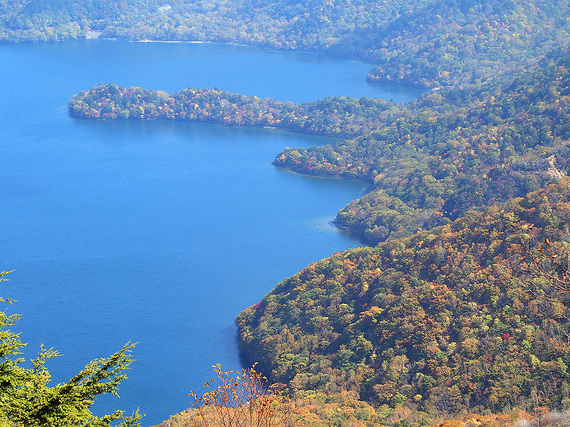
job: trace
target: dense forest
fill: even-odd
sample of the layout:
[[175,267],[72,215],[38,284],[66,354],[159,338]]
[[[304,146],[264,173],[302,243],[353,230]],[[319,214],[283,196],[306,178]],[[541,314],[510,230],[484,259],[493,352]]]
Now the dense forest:
[[47,41],[99,37],[127,40],[168,40],[230,42],[279,49],[319,50],[363,60],[376,65],[368,77],[375,81],[403,82],[424,87],[432,87],[463,84],[477,84],[500,73],[508,73],[559,46],[566,46],[570,40],[570,6],[567,1],[509,0],[494,1],[488,0],[405,0],[391,1],[351,0],[271,1],[205,0],[195,1],[173,0],[1,0],[0,5],[0,41]]
[[274,163],[302,173],[363,179],[373,183],[374,187],[370,193],[341,211],[337,217],[337,225],[359,232],[368,243],[373,244],[392,238],[405,236],[415,231],[453,220],[473,208],[523,195],[565,175],[568,169],[567,141],[570,136],[569,104],[570,84],[570,56],[563,51],[544,58],[537,66],[513,78],[490,82],[475,89],[454,89],[432,93],[410,105],[410,113],[367,135],[333,145],[303,149],[288,149],[278,155]]
[[329,97],[318,101],[299,104],[226,92],[218,89],[196,89],[190,88],[169,95],[163,91],[153,91],[136,87],[125,88],[112,84],[106,84],[77,94],[69,101],[69,111],[74,117],[88,119],[167,119],[196,121],[231,126],[276,127],[292,131],[320,135],[346,138],[366,134],[398,116],[403,111],[397,104],[379,99],[340,97]]
[[259,361],[262,369],[298,396],[310,396],[316,393],[355,392],[387,416],[395,411],[410,418],[407,425],[420,425],[440,415],[490,411],[498,412],[514,408],[532,410],[539,406],[568,408],[570,404],[568,318],[566,310],[548,290],[546,273],[534,267],[533,259],[548,261],[544,241],[549,242],[549,253],[568,253],[570,209],[570,181],[563,181],[500,206],[495,205],[480,213],[471,213],[449,224],[405,238],[384,243],[375,248],[360,248],[339,253],[309,266],[280,284],[259,303],[244,311],[238,318],[241,346],[250,359]]
[[[391,2],[363,0],[292,1],[182,0],[0,0],[0,41],[15,42],[104,37],[125,40],[167,40],[230,42],[270,48],[317,50],[373,63],[369,81],[398,82],[432,89],[405,106],[382,100],[331,96],[317,101],[299,104],[208,89],[189,88],[176,93],[105,84],[76,94],[69,102],[69,112],[76,118],[106,120],[190,120],[234,126],[270,127],[343,139],[336,143],[305,149],[289,148],[276,155],[274,165],[304,174],[367,181],[371,192],[338,212],[336,224],[357,234],[370,246],[333,254],[280,283],[271,293],[237,317],[242,356],[283,387],[295,404],[295,415],[300,425],[371,425],[426,426],[446,418],[460,417],[469,425],[493,426],[513,424],[517,412],[570,409],[569,281],[568,274],[570,215],[569,147],[570,131],[570,5],[567,1],[505,0],[400,0]],[[188,423],[188,413],[166,425]]]
[[371,192],[340,211],[336,220],[337,225],[357,233],[367,243],[373,245],[388,239],[408,236],[414,232],[450,222],[472,209],[524,195],[566,175],[569,166],[566,142],[570,136],[570,55],[562,50],[549,55],[534,67],[512,78],[488,82],[476,88],[443,90],[429,93],[406,105],[365,98],[330,97],[315,102],[299,104],[234,94],[214,89],[199,90],[190,88],[173,94],[136,88],[121,88],[114,84],[102,85],[75,95],[69,103],[70,114],[80,118],[109,119],[168,119],[200,121],[235,126],[265,126],[321,135],[352,138],[335,144],[302,149],[290,148],[277,155],[274,164],[305,174],[366,180],[372,184]]

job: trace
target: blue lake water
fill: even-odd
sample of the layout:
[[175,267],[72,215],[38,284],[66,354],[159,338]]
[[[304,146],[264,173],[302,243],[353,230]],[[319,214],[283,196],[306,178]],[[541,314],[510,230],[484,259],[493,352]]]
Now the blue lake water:
[[415,98],[419,92],[405,87],[369,85],[364,79],[371,65],[307,53],[275,52],[228,45],[165,43],[128,43],[94,40],[51,44],[0,45],[0,156],[0,195],[2,202],[0,221],[0,270],[14,270],[0,294],[20,301],[10,311],[23,314],[17,328],[27,345],[25,357],[34,357],[41,343],[59,350],[64,356],[47,362],[56,383],[66,381],[92,359],[110,355],[128,341],[137,342],[132,368],[120,389],[121,398],[107,397],[97,400],[93,411],[100,414],[122,409],[129,413],[138,407],[147,415],[142,425],[153,425],[188,407],[188,392],[198,391],[211,376],[211,366],[221,362],[223,369],[240,369],[233,321],[238,312],[257,302],[281,280],[336,251],[359,246],[358,242],[329,223],[345,204],[365,194],[364,183],[302,177],[271,166],[276,153],[288,146],[306,147],[332,140],[261,129],[232,128],[180,122],[92,122],[70,119],[66,103],[74,93],[104,82],[174,91],[189,87],[217,87],[229,91],[298,102],[311,101],[330,95],[381,97],[403,102]]

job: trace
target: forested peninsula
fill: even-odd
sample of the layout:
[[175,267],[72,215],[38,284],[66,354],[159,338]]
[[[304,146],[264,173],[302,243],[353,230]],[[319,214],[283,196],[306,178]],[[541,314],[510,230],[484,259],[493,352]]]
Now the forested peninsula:
[[[533,264],[528,252],[534,251],[542,262],[551,254],[558,254],[569,240],[570,200],[570,182],[566,179],[544,189],[510,201],[501,207],[495,205],[480,213],[472,212],[448,225],[382,244],[375,248],[360,248],[339,253],[309,266],[280,284],[258,304],[244,311],[238,318],[241,346],[251,360],[259,361],[262,369],[276,381],[284,383],[293,394],[308,397],[320,393],[354,392],[386,415],[399,411],[402,418],[409,418],[409,425],[423,425],[443,414],[498,412],[516,408],[528,410],[540,406],[567,408],[570,403],[570,385],[567,366],[570,349],[567,338],[568,319],[563,303],[535,297],[549,291],[544,284],[546,278]],[[536,252],[535,245],[546,240],[550,242]]]
[[[336,143],[305,149],[291,147],[277,154],[273,164],[302,174],[367,181],[371,192],[341,209],[335,224],[356,234],[369,246],[345,251],[313,264],[282,282],[258,303],[237,316],[241,351],[247,363],[256,363],[264,375],[283,386],[299,425],[373,426],[508,426],[525,414],[541,423],[543,413],[570,409],[570,272],[570,183],[569,179],[570,101],[570,2],[559,0],[399,0],[395,1],[351,0],[270,1],[98,0],[0,1],[0,40],[11,42],[103,37],[124,40],[165,40],[230,42],[270,48],[316,50],[371,62],[370,81],[403,83],[430,89],[416,100],[403,105],[381,100],[333,96],[302,104],[230,93],[218,89],[190,88],[172,94],[135,87],[124,88],[111,83],[77,93],[68,103],[71,116],[94,120],[187,120],[231,126],[267,127],[338,138]],[[166,420],[165,427],[201,421],[195,411]]]
[[415,232],[451,222],[471,209],[504,202],[513,197],[520,197],[566,175],[569,166],[567,141],[570,136],[570,55],[563,51],[557,51],[544,58],[540,63],[512,78],[489,82],[476,88],[443,90],[425,94],[416,101],[405,105],[365,98],[332,97],[309,103],[298,104],[228,93],[217,89],[187,89],[173,94],[136,88],[121,88],[114,84],[102,85],[75,95],[69,103],[69,110],[74,117],[100,119],[164,119],[197,121],[235,126],[275,127],[312,134],[350,138],[338,143],[304,149],[290,148],[277,155],[273,164],[306,174],[365,180],[371,184],[371,192],[339,212],[336,219],[337,226],[356,232],[370,246],[389,239],[408,236]]
[[153,91],[137,87],[123,88],[113,84],[98,86],[88,91],[83,91],[75,95],[69,102],[69,111],[74,117],[86,119],[168,119],[194,121],[231,126],[272,127],[303,133],[347,138],[365,134],[393,120],[402,112],[402,108],[395,103],[378,99],[342,97],[330,97],[314,102],[298,104],[253,96],[247,96],[215,89],[199,89],[189,88],[170,95],[163,91]]
[[[532,260],[552,260],[534,247],[546,240],[553,255],[566,259],[569,226],[568,141],[570,134],[570,53],[560,48],[536,62],[534,66],[478,86],[431,91],[405,106],[378,100],[332,97],[304,105],[232,94],[216,89],[189,89],[173,94],[107,84],[76,94],[68,104],[72,115],[83,118],[192,120],[235,126],[263,126],[347,138],[337,143],[304,149],[289,148],[278,154],[273,164],[305,174],[365,180],[371,184],[371,192],[339,212],[336,223],[357,233],[372,246],[339,253],[310,266],[286,280],[260,302],[237,316],[241,347],[248,362],[258,362],[261,371],[301,402],[327,402],[334,395],[334,407],[346,412],[345,420],[358,420],[364,424],[428,425],[443,416],[522,410],[533,412],[537,407],[570,408],[568,316],[563,300],[550,286],[547,273],[536,268]],[[329,422],[326,414],[319,414],[322,423]]]

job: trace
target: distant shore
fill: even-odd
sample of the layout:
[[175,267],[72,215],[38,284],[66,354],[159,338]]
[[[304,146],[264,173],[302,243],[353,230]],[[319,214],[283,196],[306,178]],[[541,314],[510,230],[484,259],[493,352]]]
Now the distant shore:
[[143,39],[141,40],[137,40],[134,42],[141,43],[175,43],[196,44],[206,44],[211,43],[213,42],[201,41],[191,41],[171,40],[159,40]]

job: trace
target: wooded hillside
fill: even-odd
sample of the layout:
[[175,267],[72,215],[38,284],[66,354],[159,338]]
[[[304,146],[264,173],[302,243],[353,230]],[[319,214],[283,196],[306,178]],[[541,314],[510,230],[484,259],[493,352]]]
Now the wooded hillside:
[[564,0],[503,0],[499,1],[483,0],[409,0],[387,1],[357,0],[313,0],[309,1],[259,0],[248,2],[233,0],[120,0],[2,0],[0,4],[0,41],[49,41],[91,37],[117,38],[123,40],[168,40],[230,42],[279,49],[321,50],[363,60],[377,65],[369,75],[370,80],[406,83],[426,87],[479,83],[498,74],[510,72],[557,47],[566,46],[570,40],[570,5]]
[[[339,212],[335,223],[358,234],[370,246],[335,254],[283,281],[259,303],[245,310],[237,319],[243,356],[301,400],[323,409],[330,402],[363,422],[423,426],[438,418],[464,414],[570,407],[570,363],[568,295],[551,288],[553,280],[567,281],[570,208],[569,158],[570,114],[570,3],[563,1],[510,0],[426,1],[234,1],[131,0],[77,2],[21,1],[0,3],[0,40],[51,40],[94,36],[133,40],[197,40],[239,43],[281,49],[314,49],[366,60],[376,65],[368,76],[371,81],[400,82],[432,89],[418,100],[404,105],[378,100],[331,97],[311,103],[297,104],[234,94],[214,89],[187,89],[174,94],[108,84],[79,93],[70,102],[70,112],[76,117],[92,119],[149,119],[192,120],[236,126],[278,127],[294,131],[347,138],[339,143],[304,149],[290,148],[277,155],[274,164],[303,174],[364,180],[371,184],[371,191]],[[554,255],[563,261],[551,271]],[[352,418],[328,417],[339,423]]]
[[453,220],[470,209],[519,197],[567,174],[568,168],[568,140],[570,136],[570,56],[563,50],[545,58],[536,66],[509,79],[497,79],[475,89],[450,90],[432,93],[409,105],[410,113],[365,136],[333,145],[303,149],[287,149],[278,155],[274,163],[301,173],[363,179],[375,184],[373,190],[367,195],[343,209],[337,217],[338,225],[357,232],[371,245],[391,238],[406,236],[414,232]]
[[311,265],[280,284],[259,303],[244,311],[238,318],[242,350],[276,381],[285,383],[294,394],[309,395],[318,391],[330,392],[355,391],[366,401],[387,412],[403,407],[433,416],[489,410],[496,412],[516,408],[532,410],[538,406],[566,407],[570,405],[570,385],[567,373],[570,351],[567,339],[569,319],[564,305],[540,298],[549,283],[534,267],[528,253],[546,239],[558,251],[568,247],[570,211],[570,182],[565,180],[560,183],[511,201],[503,207],[493,206],[481,213],[470,213],[450,224],[406,238],[385,243],[375,248],[364,248],[345,251]]
[[216,89],[188,89],[172,94],[138,88],[121,88],[114,84],[102,85],[75,95],[68,105],[74,117],[97,119],[154,119],[187,120],[238,126],[278,127],[292,131],[354,139],[305,149],[289,148],[278,154],[273,164],[305,174],[364,180],[372,184],[371,192],[340,211],[336,219],[337,226],[356,232],[366,243],[373,245],[389,239],[408,236],[418,231],[447,223],[474,209],[522,196],[566,175],[569,167],[567,146],[570,133],[570,55],[561,50],[552,53],[533,67],[513,77],[494,80],[475,88],[451,89],[427,93],[416,101],[405,105],[365,98],[330,97],[315,102],[299,104],[234,94]]

